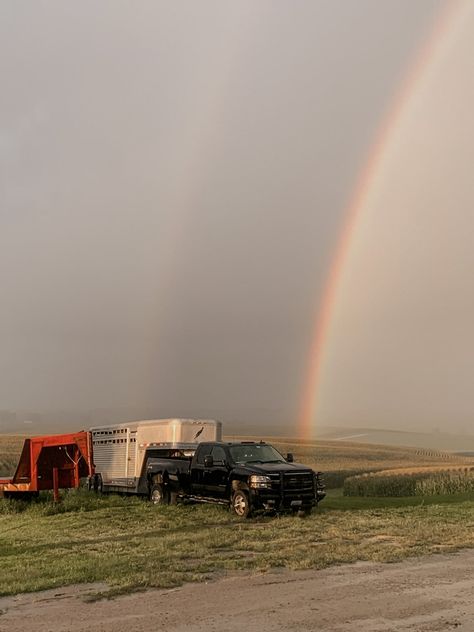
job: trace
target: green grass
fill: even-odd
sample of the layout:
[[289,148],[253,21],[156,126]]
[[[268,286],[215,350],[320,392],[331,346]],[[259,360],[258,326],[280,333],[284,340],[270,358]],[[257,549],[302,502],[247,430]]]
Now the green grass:
[[308,519],[290,517],[253,519],[241,523],[223,508],[208,506],[157,507],[136,498],[100,497],[84,492],[65,494],[63,503],[55,505],[45,500],[28,505],[14,501],[3,501],[0,517],[0,594],[11,594],[86,582],[105,582],[110,588],[109,595],[152,587],[170,587],[189,581],[202,581],[228,571],[239,570],[264,572],[276,567],[295,569],[323,568],[330,565],[360,560],[393,561],[409,556],[474,546],[474,499],[446,497],[421,503],[421,499],[391,499],[383,504],[377,499],[344,498],[340,491],[329,494],[322,507]]

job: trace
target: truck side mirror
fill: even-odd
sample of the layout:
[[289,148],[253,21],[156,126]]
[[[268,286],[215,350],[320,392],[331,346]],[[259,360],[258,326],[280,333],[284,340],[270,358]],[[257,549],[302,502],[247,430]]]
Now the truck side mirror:
[[213,456],[211,455],[206,455],[204,458],[204,466],[207,468],[213,467],[214,463]]
[[287,462],[292,463],[294,462],[294,457],[292,453],[287,453],[287,454],[286,458]]

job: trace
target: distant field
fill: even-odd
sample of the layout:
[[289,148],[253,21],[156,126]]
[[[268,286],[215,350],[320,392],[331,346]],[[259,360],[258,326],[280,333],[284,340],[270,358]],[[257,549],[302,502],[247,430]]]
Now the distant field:
[[331,440],[361,442],[366,444],[400,446],[410,446],[428,449],[457,452],[462,451],[469,451],[474,452],[474,434],[463,434],[454,430],[443,432],[434,431],[430,432],[410,431],[369,428],[349,428],[321,427],[317,436],[318,440],[333,441]]
[[13,474],[15,470],[21,451],[24,439],[22,436],[8,435],[0,435],[0,476],[9,476]]
[[451,466],[437,466],[402,468],[361,474],[346,478],[344,482],[343,493],[347,496],[396,497],[418,496],[423,497],[434,495],[469,493],[474,494],[474,466],[461,466],[455,467]]
[[[293,452],[296,461],[307,465],[324,473],[326,483],[329,488],[342,487],[344,480],[350,476],[364,473],[403,468],[408,469],[421,466],[456,467],[474,465],[474,457],[464,456],[433,450],[336,441],[323,440],[314,442],[278,437],[257,437],[270,441],[281,453]],[[0,476],[7,476],[13,473],[19,457],[24,437],[11,435],[0,435]],[[255,437],[231,437],[238,439],[255,439]]]
[[[365,473],[402,468],[407,469],[423,466],[442,467],[442,468],[474,465],[474,458],[435,450],[335,441],[320,441],[312,442],[272,437],[262,437],[262,439],[269,441],[284,455],[289,452],[293,453],[295,460],[323,472],[326,484],[330,488],[337,488],[342,487],[344,480],[351,476]],[[251,437],[239,437],[239,439],[251,439]]]

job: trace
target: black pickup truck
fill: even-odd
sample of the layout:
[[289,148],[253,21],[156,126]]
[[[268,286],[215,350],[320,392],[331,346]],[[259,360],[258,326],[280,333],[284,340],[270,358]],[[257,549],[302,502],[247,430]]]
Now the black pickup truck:
[[146,462],[146,476],[150,500],[156,504],[174,503],[180,500],[228,505],[239,517],[245,518],[254,512],[276,512],[291,511],[306,515],[325,497],[324,486],[320,474],[305,466],[295,463],[291,454],[285,458],[269,443],[244,441],[240,442],[213,442],[201,443],[191,449],[184,448],[156,449],[148,451]]

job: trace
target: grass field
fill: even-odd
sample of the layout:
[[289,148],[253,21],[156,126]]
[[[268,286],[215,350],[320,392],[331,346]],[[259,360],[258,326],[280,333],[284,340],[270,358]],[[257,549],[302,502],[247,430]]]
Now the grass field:
[[26,507],[15,501],[4,501],[0,521],[0,594],[33,591],[80,582],[106,582],[110,587],[109,597],[123,592],[157,586],[170,587],[188,581],[202,581],[226,571],[242,570],[263,572],[276,567],[296,569],[321,568],[334,564],[359,560],[394,561],[410,556],[474,546],[474,501],[465,496],[430,498],[428,502],[417,499],[390,499],[382,504],[379,499],[347,499],[336,493],[330,494],[318,512],[305,519],[293,517],[263,518],[240,522],[223,508],[207,506],[157,507],[136,498],[96,497],[84,492],[66,494],[63,505],[55,506],[51,502],[35,503]]
[[[54,505],[47,497],[29,504],[18,501],[0,500],[0,594],[12,594],[86,582],[105,582],[111,589],[97,598],[155,586],[170,587],[189,581],[203,581],[229,571],[239,570],[264,572],[277,567],[296,569],[321,568],[331,565],[360,560],[393,561],[407,557],[474,546],[474,494],[400,498],[343,497],[341,489],[330,491],[318,510],[305,519],[289,516],[273,518],[256,518],[241,522],[224,508],[208,506],[154,506],[143,500],[116,496],[98,496],[84,491],[64,493],[62,502]],[[419,465],[443,466],[451,462],[458,467],[464,464],[459,459],[441,454],[418,454],[416,450],[324,442],[302,444],[279,440],[277,445],[283,452],[292,451],[298,460],[323,470],[360,472],[402,467],[407,471]],[[21,442],[8,438],[0,441],[0,455],[7,456],[20,448]]]

